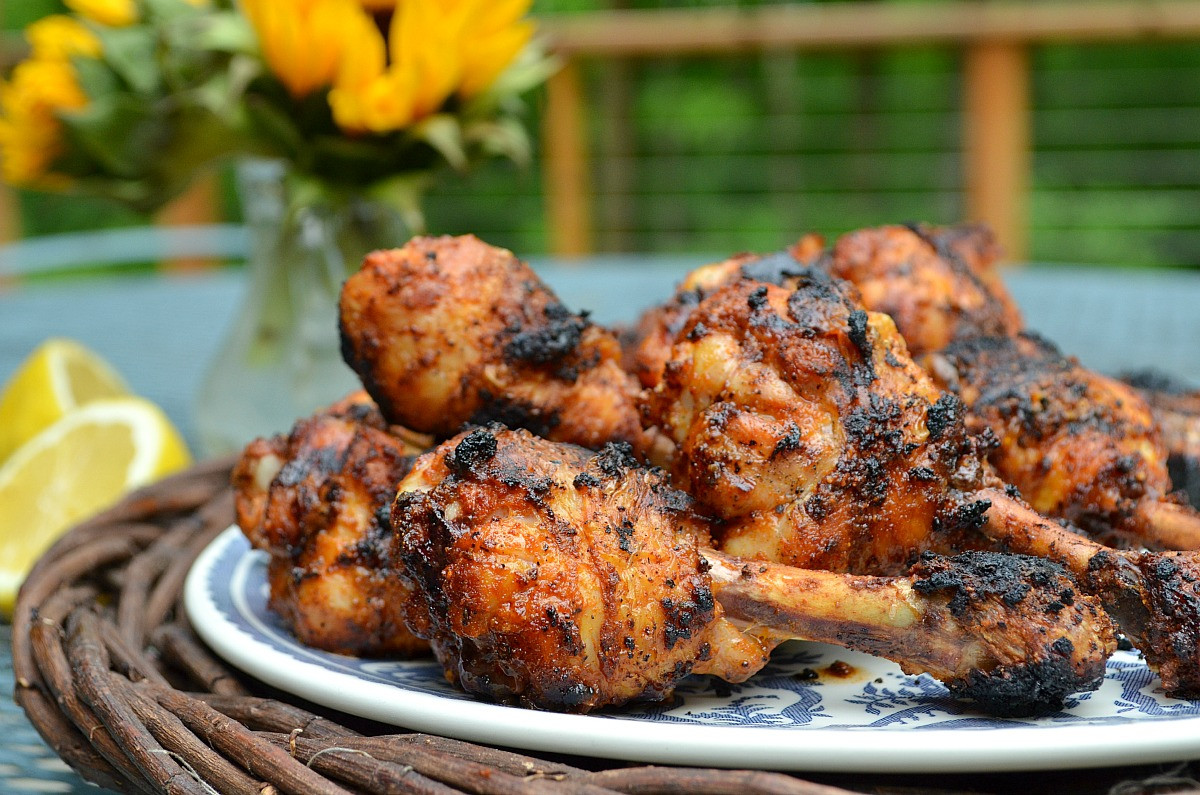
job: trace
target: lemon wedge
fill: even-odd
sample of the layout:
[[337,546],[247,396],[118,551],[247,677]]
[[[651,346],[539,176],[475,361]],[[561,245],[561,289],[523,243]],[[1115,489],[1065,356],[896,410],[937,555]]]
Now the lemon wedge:
[[75,408],[95,400],[129,395],[129,389],[121,377],[98,355],[76,342],[61,338],[51,338],[39,345],[21,365],[0,394],[0,461],[4,460],[23,444]]
[[0,613],[11,614],[18,588],[35,561],[63,532],[75,523],[116,502],[126,492],[187,466],[191,460],[184,442],[160,408],[139,397],[124,397],[93,401],[69,413],[22,445],[0,468]]

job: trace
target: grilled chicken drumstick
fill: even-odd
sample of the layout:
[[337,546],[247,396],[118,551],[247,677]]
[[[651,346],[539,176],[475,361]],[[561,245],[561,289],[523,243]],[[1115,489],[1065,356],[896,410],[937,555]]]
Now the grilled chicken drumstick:
[[1166,694],[1181,698],[1200,698],[1200,557],[1194,552],[1113,550],[1039,516],[1026,505],[1000,490],[983,489],[975,495],[991,505],[981,531],[996,543],[996,548],[1046,558],[1068,568],[1082,589],[1098,596],[1126,636],[1141,650],[1150,666],[1159,673]]
[[1168,469],[1173,485],[1185,490],[1193,507],[1200,507],[1200,391],[1154,370],[1122,375],[1122,380],[1137,389],[1140,395],[1150,406],[1164,446],[1168,453]]
[[1057,566],[1039,559],[983,553],[921,559],[905,577],[859,577],[735,559],[708,548],[708,523],[694,512],[689,496],[670,487],[664,472],[639,466],[626,447],[611,445],[599,453],[495,426],[463,433],[418,460],[400,488],[392,513],[396,551],[420,598],[410,602],[410,626],[429,639],[448,676],[472,693],[546,709],[584,711],[637,699],[663,699],[687,673],[709,673],[737,683],[762,667],[772,646],[789,636],[824,641],[889,657],[911,673],[926,671],[946,682],[953,692],[996,714],[1030,714],[1056,709],[1070,692],[1096,687],[1115,642],[1110,623],[1094,601],[1078,592]]
[[[648,312],[641,321],[639,341],[631,357],[635,371],[648,387],[658,383],[674,337],[703,297],[724,285],[745,277],[789,287],[797,270],[809,263],[857,285],[863,308],[891,316],[913,356],[920,355],[943,389],[961,388],[973,431],[989,426],[1001,443],[990,455],[1000,477],[1016,486],[1038,511],[1073,521],[1106,543],[1180,549],[1200,549],[1200,514],[1171,496],[1166,451],[1146,403],[1124,384],[1085,369],[1048,343],[1020,335],[1021,318],[1006,290],[989,268],[995,251],[988,235],[974,227],[949,228],[890,226],[853,232],[840,237],[830,252],[821,253],[819,237],[807,236],[786,255],[742,256],[692,272],[665,307]],[[990,357],[979,356],[972,340],[982,336],[995,339]],[[947,344],[959,352],[951,366],[938,357]],[[1005,401],[1001,414],[987,402],[976,407],[975,396]],[[1014,422],[1037,427],[1036,432],[1016,432]],[[987,390],[969,388],[970,382],[987,383]],[[1064,461],[1081,462],[1079,466],[1054,466]]]
[[428,652],[428,645],[408,632],[403,617],[409,590],[391,563],[389,514],[396,487],[422,448],[393,434],[365,393],[356,393],[313,417],[298,421],[290,434],[257,440],[248,445],[232,474],[238,523],[254,547],[268,552],[269,604],[303,644],[345,654],[405,656]]
[[[835,275],[857,284],[866,308],[891,314],[914,356],[931,353],[927,367],[943,387],[961,392],[973,431],[989,426],[1001,442],[990,458],[1002,478],[1020,489],[1024,497],[1041,513],[1068,519],[1106,543],[1174,549],[1200,549],[1200,515],[1171,496],[1167,451],[1151,409],[1139,395],[1117,380],[1090,371],[1046,341],[1021,333],[1022,321],[1008,292],[990,269],[987,236],[966,234],[961,230],[912,225],[859,230],[840,237],[824,265]],[[951,360],[948,368],[938,354]]]
[[938,384],[959,394],[968,408],[967,425],[975,433],[988,428],[1000,442],[989,456],[1001,477],[1019,489],[1023,497],[1040,513],[1064,518],[1108,545],[1200,550],[1200,516],[1190,507],[1165,495],[1171,490],[1166,456],[1151,409],[1132,387],[1084,368],[1075,360],[1062,356],[1054,345],[1028,332],[1012,336],[971,338],[954,342],[935,357],[932,372]]
[[994,240],[985,227],[973,226],[941,228],[917,224],[857,230],[841,236],[820,264],[835,276],[858,286],[864,308],[891,316],[914,358],[942,349],[954,340],[983,335],[993,336],[1012,335],[1020,331],[1024,323],[1014,301],[991,266],[999,251]]
[[339,305],[343,354],[389,421],[445,439],[466,424],[499,421],[514,427],[525,427],[544,437],[596,448],[609,441],[626,441],[641,449],[646,445],[636,408],[637,385],[620,367],[620,346],[613,334],[568,311],[528,267],[508,251],[487,245],[473,236],[415,238],[402,248],[368,255],[361,270],[345,282]]
[[[1040,555],[1072,534],[1044,520],[1007,491],[986,462],[980,440],[966,432],[959,398],[941,392],[909,357],[890,317],[861,309],[852,286],[817,268],[798,268],[790,278],[796,286],[792,291],[748,279],[723,287],[698,304],[679,333],[661,381],[646,403],[647,414],[677,446],[674,480],[724,521],[717,531],[723,551],[745,557],[758,556],[796,566],[862,574],[895,574],[924,550],[948,553],[986,546]],[[1189,556],[1143,554],[1130,559],[1079,536],[1094,567],[1116,558],[1156,572],[1129,586],[1115,575],[1082,578],[1079,585],[1101,598],[1162,677],[1167,692],[1183,696],[1200,696],[1200,656],[1195,641],[1200,625],[1200,603],[1193,583],[1200,581],[1200,562]],[[1163,630],[1155,635],[1144,628],[1155,621]],[[1078,572],[1075,558],[1061,560]],[[1168,604],[1169,616],[1156,616]]]

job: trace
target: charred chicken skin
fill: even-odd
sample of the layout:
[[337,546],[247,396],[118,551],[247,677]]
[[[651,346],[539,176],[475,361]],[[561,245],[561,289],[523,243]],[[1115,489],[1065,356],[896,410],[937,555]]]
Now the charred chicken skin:
[[1168,469],[1173,486],[1185,489],[1193,506],[1200,507],[1200,391],[1171,377],[1154,371],[1123,375],[1122,380],[1137,389],[1139,394],[1150,406],[1164,446],[1168,453]]
[[429,651],[426,643],[408,632],[403,616],[410,589],[398,576],[390,555],[390,508],[397,484],[406,474],[420,449],[392,434],[366,393],[357,393],[313,417],[298,421],[290,434],[256,440],[246,448],[232,475],[238,523],[255,548],[268,552],[269,605],[305,644],[333,652],[369,656],[411,656]]
[[[716,532],[724,552],[802,566],[865,574],[891,574],[926,550],[948,554],[979,547],[1047,557],[1073,570],[1083,588],[1098,597],[1159,672],[1168,693],[1184,697],[1200,697],[1200,655],[1195,642],[1200,623],[1200,561],[1185,555],[1124,554],[1074,534],[1040,517],[997,478],[984,458],[989,436],[972,437],[965,428],[960,400],[935,388],[929,377],[910,360],[889,316],[863,311],[855,301],[854,288],[815,268],[794,277],[795,291],[745,280],[720,289],[696,307],[678,336],[660,384],[646,402],[647,415],[676,443],[675,480],[724,521]],[[1073,556],[1060,551],[1072,539]]]
[[1068,693],[1096,686],[1114,642],[1110,623],[1094,601],[1078,593],[1059,567],[1039,559],[983,553],[946,558],[926,556],[904,577],[857,577],[825,571],[806,571],[761,561],[745,562],[708,548],[708,522],[695,513],[689,496],[670,487],[662,471],[642,468],[626,449],[613,445],[598,453],[494,426],[466,432],[419,459],[400,488],[393,511],[396,553],[418,590],[410,623],[430,640],[449,677],[473,693],[547,709],[584,711],[637,699],[664,699],[683,675],[703,672],[740,682],[762,667],[772,646],[789,636],[834,643],[895,659],[909,672],[927,671],[944,680],[954,692],[997,714],[1030,714],[1057,709]]
[[1017,487],[1037,511],[1067,519],[1106,543],[1176,549],[1200,549],[1200,516],[1169,496],[1171,484],[1167,469],[1168,454],[1148,404],[1125,384],[1086,369],[1037,336],[1021,334],[1022,321],[1013,301],[989,265],[995,250],[988,235],[966,229],[917,226],[859,230],[841,237],[825,263],[832,273],[859,286],[866,308],[891,314],[914,356],[924,353],[930,370],[942,387],[958,391],[965,403],[972,431],[989,427],[1000,441],[990,458],[1001,478]]
[[488,246],[473,236],[415,238],[402,248],[368,255],[361,270],[345,282],[339,305],[343,355],[389,421],[445,439],[467,424],[499,421],[514,427],[525,427],[542,436],[596,448],[609,441],[626,441],[641,449],[645,443],[636,408],[637,385],[620,367],[620,347],[614,335],[566,309],[528,266],[506,250]]
[[[990,266],[995,256],[994,240],[979,227],[942,228],[914,225],[860,230],[843,235],[828,253],[821,253],[810,235],[791,249],[792,266],[783,255],[755,258],[748,255],[695,271],[666,306],[644,315],[634,361],[645,384],[656,385],[671,349],[662,341],[683,326],[704,296],[737,279],[752,278],[786,287],[795,283],[796,265],[809,263],[858,286],[863,308],[891,316],[913,356],[920,355],[943,389],[962,390],[972,432],[989,426],[1001,443],[990,457],[1000,477],[1018,487],[1037,510],[1072,521],[1106,543],[1176,549],[1200,549],[1200,515],[1171,496],[1167,452],[1149,408],[1141,397],[1120,382],[1087,370],[1049,344],[1020,336],[1021,320],[1014,303]],[[1035,431],[1014,433],[1014,411]],[[976,398],[985,392],[991,402],[976,406]],[[949,345],[949,366],[939,353]],[[1007,409],[990,405],[1002,396]],[[971,383],[987,384],[986,390],[970,388]]]
[[626,369],[637,376],[644,387],[653,388],[659,383],[677,334],[702,300],[725,285],[744,278],[781,285],[802,266],[809,265],[824,252],[824,238],[809,234],[785,252],[767,255],[742,253],[720,262],[700,267],[687,274],[668,301],[645,311],[625,339],[623,362]]
[[997,253],[993,238],[983,227],[940,228],[914,224],[910,226],[890,226],[854,231],[840,237],[823,263],[829,272],[858,286],[865,308],[890,315],[901,332],[913,357],[940,350],[954,340],[982,335],[1012,335],[1022,328],[1022,319],[1014,301],[989,265]]
[[796,566],[857,573],[886,574],[901,572],[933,542],[930,527],[957,528],[965,511],[956,482],[974,483],[980,476],[980,455],[962,423],[960,401],[941,392],[909,358],[889,316],[865,311],[857,303],[853,287],[818,268],[794,267],[795,291],[746,279],[717,291],[695,309],[679,335],[658,387],[647,398],[646,414],[677,446],[673,467],[674,481],[723,521],[719,533],[722,549],[735,555],[756,556]]
[[940,354],[933,370],[946,387],[956,392],[969,407],[968,424],[973,431],[990,430],[1000,441],[990,457],[998,472],[1039,512],[1064,518],[1109,545],[1193,549],[1200,547],[1200,521],[1191,509],[1165,496],[1171,490],[1166,457],[1152,413],[1132,387],[1081,367],[1076,360],[1064,356],[1050,343],[1030,333],[1003,337],[978,337],[954,342]]
[[986,227],[970,225],[949,228],[913,225],[860,230],[843,235],[830,250],[821,236],[808,234],[783,253],[766,255],[741,254],[719,263],[698,268],[687,275],[667,303],[646,311],[640,319],[628,347],[625,364],[649,389],[657,385],[675,336],[699,302],[719,288],[743,277],[787,287],[797,266],[815,265],[857,286],[864,308],[891,316],[913,356],[939,350],[954,339],[975,334],[1015,334],[1023,325],[1018,309],[991,267],[999,250]]

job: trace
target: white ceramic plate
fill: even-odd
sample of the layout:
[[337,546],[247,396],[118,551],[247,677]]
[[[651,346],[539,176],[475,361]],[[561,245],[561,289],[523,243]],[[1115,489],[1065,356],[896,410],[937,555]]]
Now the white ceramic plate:
[[[1158,681],[1134,652],[1117,652],[1099,691],[1075,695],[1061,712],[1037,719],[996,719],[973,713],[930,677],[905,675],[892,663],[830,646],[791,642],[777,651],[770,665],[743,686],[693,676],[681,686],[672,702],[584,716],[547,713],[481,702],[450,687],[435,662],[367,660],[320,652],[300,645],[268,609],[265,556],[251,549],[236,526],[217,538],[195,563],[185,587],[186,608],[196,630],[219,654],[244,671],[277,688],[331,708],[413,730],[531,750],[686,765],[857,772],[928,772],[1028,770],[1146,763],[1200,757],[1200,703],[1163,697]],[[826,669],[839,660],[850,672],[838,678]]]

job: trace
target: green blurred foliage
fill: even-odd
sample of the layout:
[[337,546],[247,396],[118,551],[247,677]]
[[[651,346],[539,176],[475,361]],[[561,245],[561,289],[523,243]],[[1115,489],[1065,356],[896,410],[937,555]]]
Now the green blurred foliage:
[[[623,67],[589,61],[585,70],[598,244],[602,250],[721,254],[738,250],[779,248],[809,229],[831,235],[860,226],[910,220],[952,223],[963,217],[960,54],[952,49],[919,47],[884,51],[807,54],[775,53],[746,57],[639,60]],[[1053,45],[1033,52],[1034,166],[1031,202],[1031,259],[1122,265],[1200,265],[1200,49],[1195,42],[1149,42],[1135,45]],[[474,232],[490,241],[533,256],[549,246],[537,151],[528,169],[491,162],[469,175],[446,174],[425,202],[430,229],[440,233]],[[30,234],[129,223],[140,220],[71,198],[25,196],[25,230]],[[607,8],[758,6],[761,0],[535,0],[535,13],[568,14]],[[48,0],[8,0],[5,21],[9,28],[57,4]],[[543,97],[529,97],[528,124],[536,132]]]

